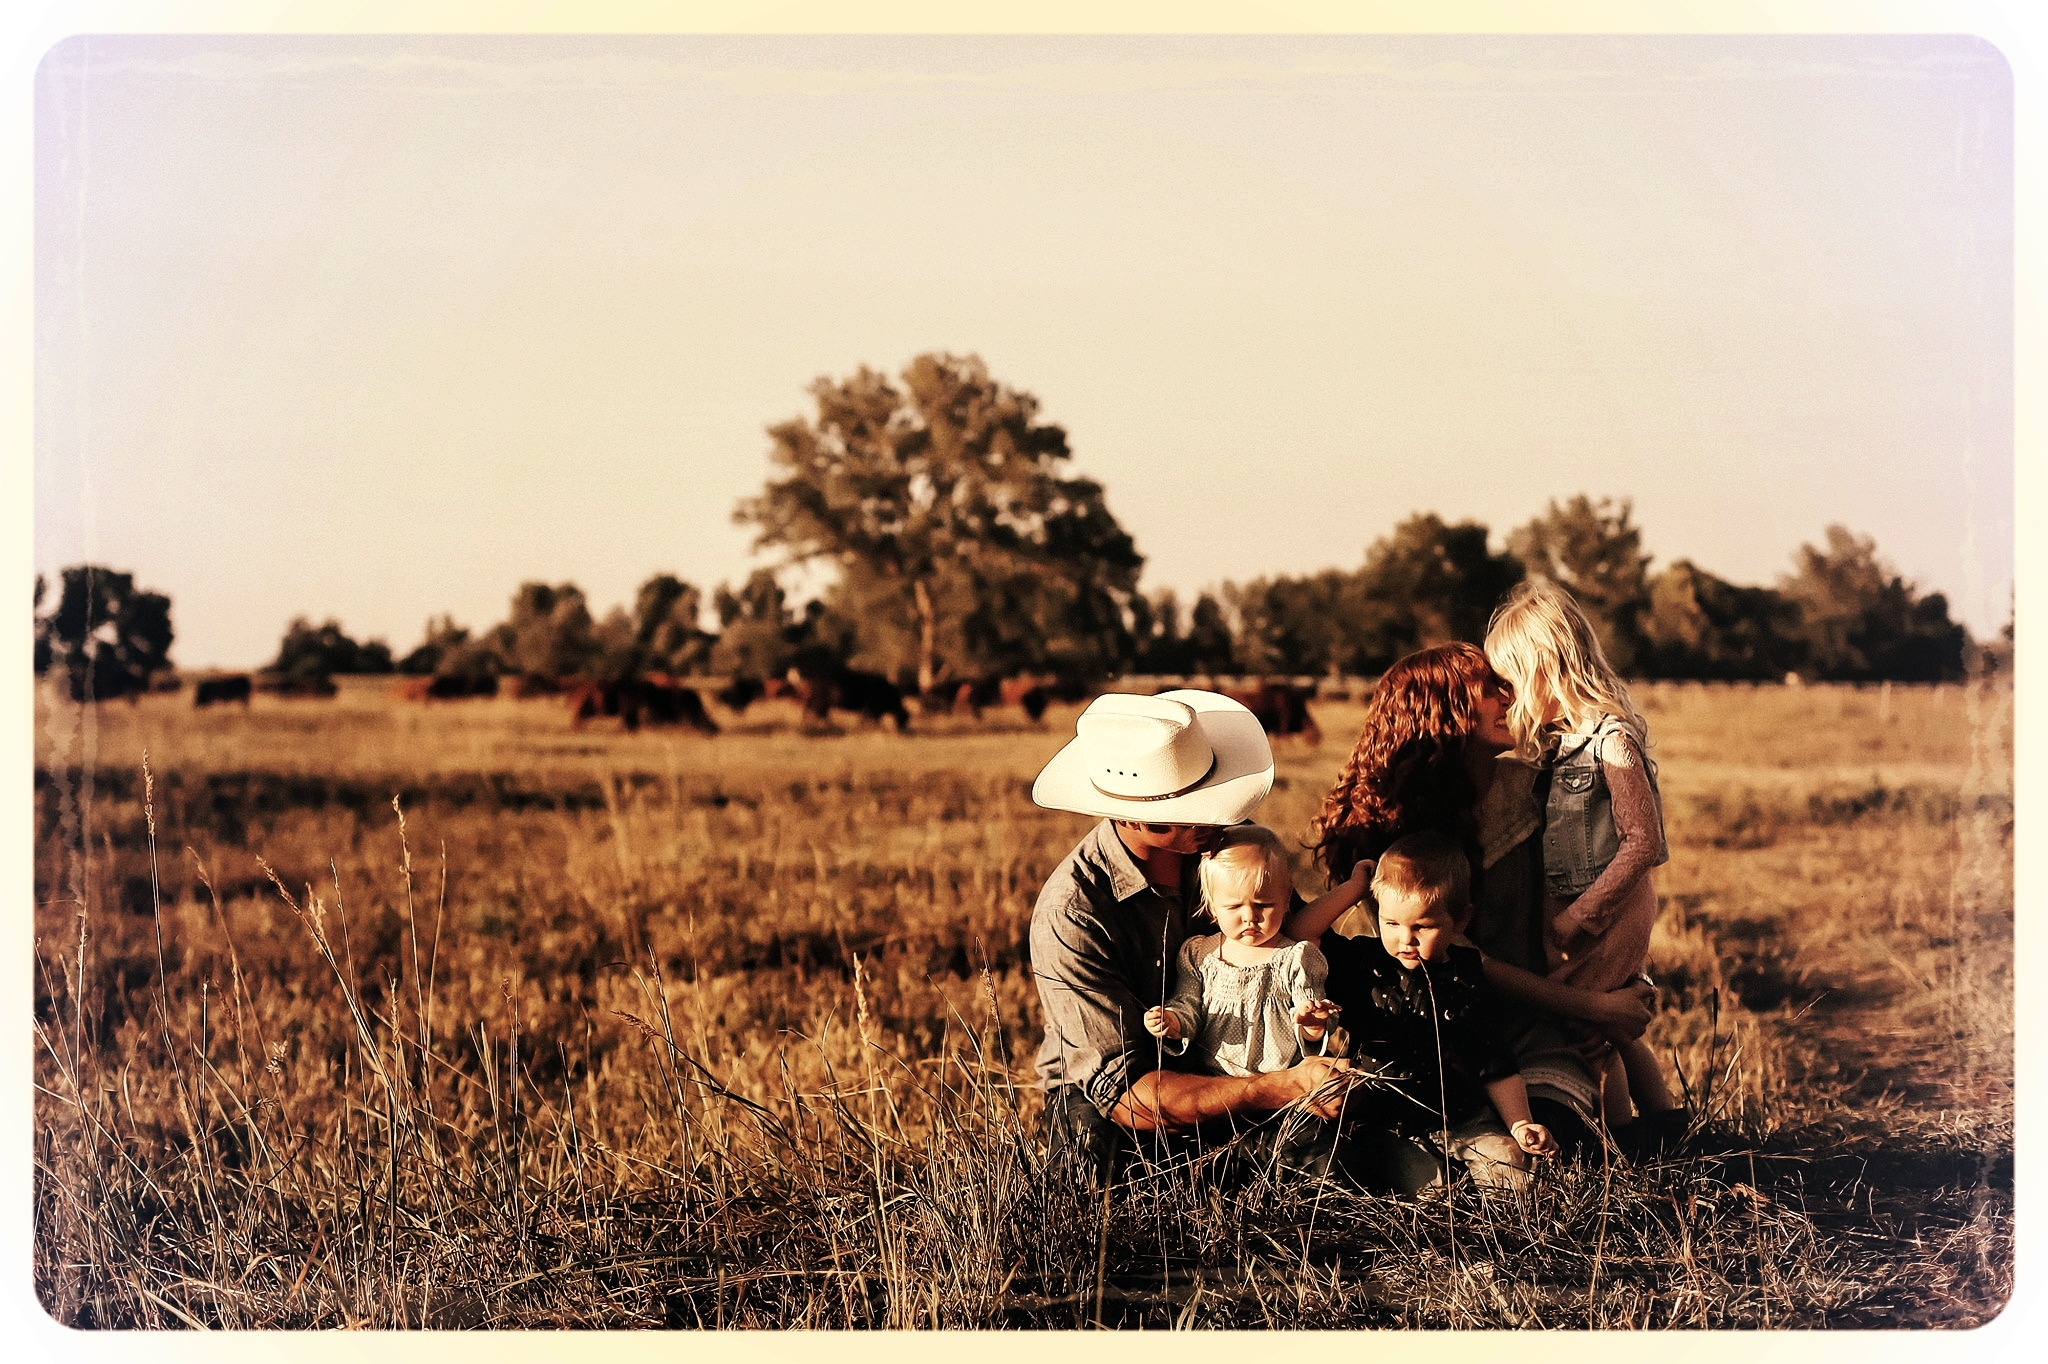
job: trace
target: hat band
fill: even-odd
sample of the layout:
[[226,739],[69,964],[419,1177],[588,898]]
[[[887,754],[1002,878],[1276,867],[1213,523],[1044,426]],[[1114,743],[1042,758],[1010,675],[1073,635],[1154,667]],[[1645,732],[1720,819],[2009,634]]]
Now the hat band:
[[1123,794],[1103,788],[1091,778],[1089,783],[1099,794],[1114,799],[1142,803],[1162,801],[1185,795],[1200,787],[1216,770],[1218,760],[1213,751],[1211,761],[1207,769],[1193,782],[1176,790],[1157,795],[1137,796]]

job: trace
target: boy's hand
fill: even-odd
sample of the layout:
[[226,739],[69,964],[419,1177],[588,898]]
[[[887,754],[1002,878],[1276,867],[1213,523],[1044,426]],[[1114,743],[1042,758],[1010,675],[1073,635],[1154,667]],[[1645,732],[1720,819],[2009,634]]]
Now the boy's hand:
[[1318,1040],[1341,1011],[1341,1006],[1327,998],[1306,1001],[1297,1006],[1293,1014],[1293,1020],[1299,1031],[1310,1040]]
[[1181,1036],[1181,1029],[1178,1017],[1169,1010],[1160,1006],[1154,1006],[1146,1011],[1143,1017],[1144,1026],[1151,1035],[1167,1040],[1178,1041]]
[[1548,1129],[1541,1124],[1528,1120],[1522,1120],[1512,1124],[1511,1133],[1518,1146],[1528,1154],[1548,1156],[1557,1154],[1560,1149]]

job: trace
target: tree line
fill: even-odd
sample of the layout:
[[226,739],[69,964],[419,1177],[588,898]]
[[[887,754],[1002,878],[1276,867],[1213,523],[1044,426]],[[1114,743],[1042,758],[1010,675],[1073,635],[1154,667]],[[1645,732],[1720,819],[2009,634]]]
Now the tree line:
[[849,379],[818,378],[811,387],[816,413],[770,427],[771,477],[762,493],[737,507],[734,519],[757,530],[756,548],[780,552],[789,563],[825,560],[839,569],[814,629],[837,640],[859,666],[901,675],[924,691],[945,677],[1036,672],[1093,680],[1131,671],[1158,674],[1375,674],[1409,651],[1446,641],[1480,639],[1495,604],[1521,578],[1537,573],[1566,586],[1589,611],[1616,666],[1638,677],[1935,681],[1963,676],[1973,643],[1940,593],[1923,594],[1880,559],[1873,541],[1832,525],[1822,546],[1800,546],[1791,571],[1772,587],[1736,586],[1683,559],[1653,573],[1628,501],[1574,495],[1510,532],[1498,550],[1486,525],[1417,514],[1368,547],[1359,567],[1223,584],[1185,609],[1174,592],[1142,593],[1136,585],[1144,559],[1110,512],[1100,484],[1064,473],[1070,451],[1064,430],[1038,420],[1038,400],[992,378],[978,357],[928,353],[910,363],[897,382],[864,367]]
[[[354,641],[336,620],[293,619],[268,670],[289,682],[349,673],[619,679],[649,673],[765,678],[832,665],[879,672],[922,694],[963,679],[1039,673],[1082,689],[1127,672],[1175,675],[1375,674],[1406,653],[1441,642],[1480,639],[1495,604],[1522,577],[1539,574],[1567,587],[1586,609],[1618,669],[1648,679],[1934,681],[1963,677],[1976,646],[1939,593],[1922,593],[1882,560],[1873,541],[1838,525],[1794,554],[1790,571],[1771,587],[1734,585],[1682,558],[1653,572],[1629,500],[1572,495],[1510,531],[1499,549],[1486,525],[1419,513],[1368,546],[1358,567],[1224,583],[1185,606],[1173,591],[1141,592],[1143,557],[1111,512],[1100,483],[1071,475],[1065,430],[1040,420],[1038,399],[992,378],[978,356],[920,355],[895,379],[864,367],[850,378],[812,383],[815,411],[769,427],[771,478],[733,513],[784,566],[826,561],[837,577],[816,599],[794,604],[770,567],[704,594],[668,572],[648,577],[630,604],[597,616],[576,584],[522,583],[503,621],[474,633],[445,615],[428,620],[421,643],[400,657],[382,640]],[[45,581],[36,578],[36,672],[59,669],[74,699],[135,693],[169,669],[170,602],[122,573],[91,565],[63,570],[58,603],[44,614]]]

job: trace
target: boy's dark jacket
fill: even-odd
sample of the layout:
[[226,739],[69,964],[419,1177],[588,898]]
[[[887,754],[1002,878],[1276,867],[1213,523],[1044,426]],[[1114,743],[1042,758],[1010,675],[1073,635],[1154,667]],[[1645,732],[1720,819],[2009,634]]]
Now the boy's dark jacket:
[[[1379,1089],[1373,1118],[1414,1136],[1439,1129],[1448,1124],[1454,1126],[1481,1113],[1488,1103],[1485,1084],[1517,1072],[1514,1058],[1498,1026],[1499,1005],[1484,981],[1481,954],[1471,947],[1452,946],[1444,960],[1408,969],[1388,953],[1377,937],[1348,938],[1331,931],[1319,943],[1330,964],[1328,994],[1343,1008],[1339,1023],[1350,1032],[1352,1057],[1362,1066],[1394,1072],[1393,1093]],[[1442,1056],[1442,1086],[1438,1079],[1438,1055]]]

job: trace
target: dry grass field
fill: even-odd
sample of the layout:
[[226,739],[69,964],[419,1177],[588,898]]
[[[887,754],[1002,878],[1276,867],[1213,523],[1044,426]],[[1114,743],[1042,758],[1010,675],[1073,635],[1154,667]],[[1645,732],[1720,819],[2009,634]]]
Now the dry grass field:
[[[1178,1171],[1090,1201],[1040,1169],[1029,1061],[1038,1033],[1024,940],[1036,887],[1088,824],[1029,804],[1030,777],[1072,730],[1076,707],[1056,707],[1037,728],[1016,715],[805,735],[785,702],[761,703],[716,737],[571,726],[559,704],[504,700],[404,706],[371,682],[335,698],[194,711],[186,694],[104,705],[94,716],[41,696],[36,717],[35,1286],[56,1320],[83,1327],[1195,1327],[1974,1326],[1997,1314],[2012,1286],[2013,961],[2011,689],[2003,686],[1880,689],[1645,687],[1674,843],[1652,966],[1665,991],[1652,1035],[1706,1119],[1692,1153],[1640,1166],[1599,1158],[1551,1165],[1525,1198],[1458,1190],[1401,1202]],[[1260,817],[1298,839],[1358,728],[1357,702],[1319,702],[1322,745],[1281,742],[1279,785]]]

